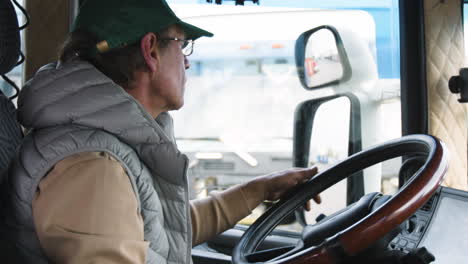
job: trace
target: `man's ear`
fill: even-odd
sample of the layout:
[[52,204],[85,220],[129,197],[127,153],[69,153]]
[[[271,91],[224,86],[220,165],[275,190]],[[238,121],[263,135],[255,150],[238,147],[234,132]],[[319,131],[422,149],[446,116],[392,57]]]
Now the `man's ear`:
[[157,37],[154,33],[149,33],[145,34],[140,43],[140,47],[142,55],[148,68],[151,72],[155,72],[157,68],[157,62],[159,59],[158,55],[157,42]]

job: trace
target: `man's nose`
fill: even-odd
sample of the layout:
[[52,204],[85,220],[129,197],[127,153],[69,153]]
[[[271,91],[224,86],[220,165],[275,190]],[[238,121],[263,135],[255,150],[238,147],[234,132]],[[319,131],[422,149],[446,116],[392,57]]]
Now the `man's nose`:
[[185,68],[186,70],[190,68],[190,63],[187,57],[188,56],[184,56],[184,62]]

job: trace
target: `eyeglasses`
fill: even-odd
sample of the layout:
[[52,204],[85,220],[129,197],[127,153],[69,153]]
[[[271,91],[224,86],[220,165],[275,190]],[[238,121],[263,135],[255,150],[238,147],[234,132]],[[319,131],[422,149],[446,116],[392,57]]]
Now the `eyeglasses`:
[[164,41],[173,40],[177,41],[181,44],[180,46],[182,53],[186,56],[190,56],[193,52],[194,41],[192,40],[188,40],[176,38],[161,38],[158,40],[166,40]]

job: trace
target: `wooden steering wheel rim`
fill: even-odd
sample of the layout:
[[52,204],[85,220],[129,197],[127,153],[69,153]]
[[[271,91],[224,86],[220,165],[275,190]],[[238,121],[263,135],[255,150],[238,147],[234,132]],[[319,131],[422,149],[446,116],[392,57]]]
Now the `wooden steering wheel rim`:
[[353,155],[314,177],[305,184],[273,206],[251,225],[246,231],[233,251],[233,264],[252,264],[246,259],[246,255],[252,253],[258,245],[274,228],[285,217],[305,202],[337,182],[360,170],[389,159],[405,155],[422,155],[426,157],[425,163],[402,188],[379,208],[351,226],[327,239],[317,247],[312,247],[290,256],[267,263],[275,264],[286,263],[291,264],[320,263],[329,264],[338,262],[348,256],[353,256],[365,249],[380,238],[395,228],[412,215],[423,205],[427,202],[441,184],[448,166],[447,156],[444,144],[435,137],[427,135],[410,135],[381,144]]

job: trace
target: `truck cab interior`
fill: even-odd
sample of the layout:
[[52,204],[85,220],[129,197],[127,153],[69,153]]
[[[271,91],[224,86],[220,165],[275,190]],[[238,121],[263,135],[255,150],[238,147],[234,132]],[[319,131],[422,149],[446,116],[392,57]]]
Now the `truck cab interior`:
[[[215,38],[197,40],[188,75],[186,107],[174,115],[178,147],[191,158],[188,175],[193,186],[191,198],[199,198],[214,190],[220,190],[270,171],[292,167],[319,166],[319,174],[278,201],[263,204],[233,228],[191,250],[194,264],[308,263],[465,263],[468,256],[468,124],[468,69],[464,69],[465,61],[464,24],[465,2],[461,0],[426,0],[344,1],[207,0],[167,1],[180,18],[215,33]],[[15,111],[17,90],[43,65],[57,60],[57,51],[68,33],[79,6],[79,1],[26,0],[22,1],[0,0],[0,73],[6,82],[0,84],[0,185],[24,133],[16,120]],[[323,203],[306,212],[302,205],[318,194],[322,195]],[[0,247],[8,247],[0,236]]]

